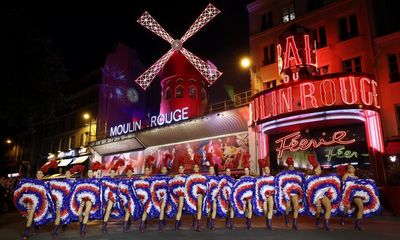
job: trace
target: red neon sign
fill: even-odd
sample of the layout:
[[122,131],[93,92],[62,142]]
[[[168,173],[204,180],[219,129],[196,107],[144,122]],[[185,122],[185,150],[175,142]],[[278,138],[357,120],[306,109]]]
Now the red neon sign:
[[300,71],[300,69],[304,69],[304,71],[310,73],[317,74],[317,57],[316,42],[314,38],[309,34],[303,32],[299,32],[281,39],[277,45],[278,65],[280,75],[283,73],[283,80],[285,83],[291,81],[296,81],[302,78]]
[[321,146],[328,146],[336,144],[342,145],[346,145],[354,143],[355,139],[348,140],[344,140],[347,135],[346,131],[337,131],[333,134],[331,139],[327,140],[323,138],[319,138],[318,140],[312,139],[300,138],[302,134],[299,131],[292,133],[276,140],[275,143],[280,145],[276,150],[278,154],[278,158],[282,157],[284,151],[288,150],[294,152],[301,150],[306,150],[310,148],[317,148]]
[[329,107],[339,109],[344,107],[353,106],[357,108],[371,108],[380,109],[380,104],[378,100],[377,82],[368,75],[364,74],[351,75],[346,73],[341,74],[329,75],[324,75],[324,78],[314,78],[307,80],[298,81],[276,87],[274,90],[267,90],[255,96],[252,104],[253,110],[252,121],[257,122],[264,121],[278,116],[284,114],[289,115],[298,113],[302,111],[318,111],[319,108],[324,108]]

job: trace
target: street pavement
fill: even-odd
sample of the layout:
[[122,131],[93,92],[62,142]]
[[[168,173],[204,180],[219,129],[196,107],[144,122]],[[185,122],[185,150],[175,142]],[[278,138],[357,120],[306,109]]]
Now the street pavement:
[[[174,232],[174,220],[168,220],[167,225],[163,232],[157,232],[158,220],[150,220],[146,232],[140,233],[138,230],[139,221],[133,222],[130,230],[126,233],[122,233],[122,221],[110,221],[108,229],[108,233],[101,234],[101,221],[90,222],[87,229],[86,239],[107,240],[114,240],[137,239],[144,240],[148,239],[153,240],[169,239],[178,240],[195,240],[199,239],[216,240],[240,240],[263,239],[273,240],[282,239],[290,240],[295,239],[313,240],[314,239],[323,240],[338,239],[343,240],[348,239],[355,240],[359,239],[366,240],[373,240],[400,239],[400,217],[393,216],[389,213],[384,213],[384,215],[363,220],[363,231],[357,231],[353,229],[353,225],[354,219],[346,219],[346,226],[339,226],[339,218],[334,218],[331,222],[332,232],[327,232],[316,228],[314,224],[314,219],[307,217],[299,217],[299,230],[295,231],[285,226],[283,216],[273,218],[273,231],[269,231],[265,230],[264,219],[260,217],[253,217],[252,225],[253,229],[248,231],[245,227],[245,219],[235,219],[235,230],[224,229],[224,219],[218,218],[216,222],[216,230],[205,229],[205,219],[202,220],[202,232],[196,232],[190,229],[191,225],[191,217],[185,217],[180,232]],[[22,239],[22,234],[25,222],[25,219],[14,212],[0,215],[0,240],[11,240]],[[72,240],[75,239],[82,239],[79,235],[79,226],[76,222],[69,225],[66,231],[62,233],[60,231],[58,239]],[[35,240],[41,240],[52,239],[52,225],[50,224],[42,227],[37,235],[31,235],[30,239]]]

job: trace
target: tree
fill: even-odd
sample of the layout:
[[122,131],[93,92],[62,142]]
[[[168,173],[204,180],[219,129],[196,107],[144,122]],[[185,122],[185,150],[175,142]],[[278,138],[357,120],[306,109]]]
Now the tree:
[[1,77],[0,86],[1,92],[0,96],[1,108],[0,120],[13,129],[31,129],[38,125],[45,123],[53,118],[57,108],[62,104],[63,95],[61,85],[67,81],[66,71],[60,58],[52,51],[50,41],[41,36],[29,23],[14,10],[3,10],[0,14],[0,30],[1,34],[0,43],[0,69]]

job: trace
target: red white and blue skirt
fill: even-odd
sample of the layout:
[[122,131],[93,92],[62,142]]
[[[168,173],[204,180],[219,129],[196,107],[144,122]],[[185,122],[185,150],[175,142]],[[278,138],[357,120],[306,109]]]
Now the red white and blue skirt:
[[143,212],[146,212],[149,218],[150,218],[154,217],[151,214],[152,202],[150,190],[151,180],[148,178],[144,179],[134,179],[133,181],[133,185],[134,191],[140,202],[142,207],[142,211],[141,215]]
[[[87,201],[91,201],[92,205],[89,215],[89,220],[101,219],[102,215],[101,202],[100,194],[101,196],[101,190],[99,181],[97,179],[89,178],[80,179],[76,180],[74,185],[72,188],[69,203],[69,211],[71,220],[78,221],[79,217],[78,214],[79,208],[81,204]],[[84,211],[83,214],[84,216]]]
[[170,201],[169,186],[169,180],[170,178],[166,176],[156,176],[152,178],[152,179],[150,187],[151,198],[152,204],[151,215],[155,217],[159,217],[161,212],[161,208],[164,203],[164,207],[165,206],[164,210],[167,216],[167,217],[171,215],[172,209],[172,205],[167,203]]
[[220,217],[227,217],[228,215],[229,207],[231,206],[231,202],[232,189],[235,183],[235,179],[229,176],[220,176],[218,185],[219,193],[217,196],[217,212]]
[[255,181],[256,181],[254,177],[246,176],[244,176],[237,180],[233,187],[233,191],[231,195],[231,201],[235,214],[236,217],[245,217],[245,211],[246,205],[245,205],[247,201],[252,201],[253,203],[254,193]]
[[381,206],[379,198],[379,194],[375,182],[371,179],[364,179],[348,178],[343,184],[342,198],[342,202],[340,206],[340,210],[343,211],[345,206],[351,206],[347,214],[352,216],[355,212],[355,207],[352,207],[351,202],[352,204],[353,199],[357,197],[362,199],[364,206],[363,211],[364,217],[369,217],[373,215],[378,215],[381,210]]
[[277,209],[280,214],[285,214],[286,210],[287,204],[291,199],[291,196],[296,195],[298,196],[299,206],[299,213],[302,214],[305,212],[306,208],[305,193],[303,189],[304,178],[304,174],[300,172],[287,170],[288,171],[283,171],[276,175],[275,180],[275,190],[276,188],[275,197],[275,204]]
[[112,204],[111,212],[110,214],[111,218],[116,219],[122,218],[124,216],[124,212],[120,202],[118,190],[119,181],[118,179],[114,179],[110,177],[104,177],[100,179],[102,198],[101,196],[102,208],[102,215],[104,215],[109,201],[111,201],[113,205]]
[[216,176],[207,176],[207,190],[206,195],[204,200],[203,209],[203,214],[204,216],[208,216],[211,210],[212,206],[215,201],[215,204],[220,191],[219,188],[219,178]]
[[254,208],[254,212],[256,215],[263,216],[264,214],[263,205],[265,201],[267,201],[270,196],[274,197],[275,191],[275,180],[274,176],[261,176],[257,178],[255,185],[255,189]]
[[63,225],[67,224],[71,221],[69,212],[68,207],[69,203],[69,199],[74,182],[73,180],[65,179],[61,179],[59,180],[52,180],[48,182],[49,188],[50,186],[51,196],[53,201],[55,205],[55,210],[59,209],[60,211],[60,216],[61,224]]
[[54,220],[55,216],[54,204],[51,198],[50,191],[47,186],[43,181],[30,178],[25,178],[18,182],[15,188],[13,199],[15,205],[17,210],[25,217],[28,213],[28,203],[34,210],[34,216],[33,220],[35,225],[40,225],[45,224]]
[[139,219],[141,217],[140,214],[142,211],[142,206],[134,191],[133,190],[133,180],[131,179],[122,179],[119,181],[118,188],[118,192],[120,203],[122,208],[127,210],[133,218],[135,220]]
[[[308,215],[315,216],[317,209],[317,205],[320,200],[325,197],[329,199],[331,203],[331,213],[334,217],[339,211],[339,207],[341,200],[342,196],[341,191],[341,182],[339,177],[335,173],[330,175],[316,176],[310,176],[305,180],[304,188],[306,192],[307,208],[306,210]],[[322,213],[326,210],[322,208]]]
[[[195,174],[191,175],[186,178],[185,187],[185,199],[187,213],[194,214],[197,212],[197,203],[198,197],[201,193],[204,197],[207,192],[207,179],[205,176],[198,174]],[[203,201],[204,203],[204,198]]]
[[[185,189],[186,175],[177,175],[175,176],[169,180],[169,186],[170,200],[167,204],[171,205],[171,210],[168,215],[169,218],[173,218],[177,213],[179,202],[179,197],[185,197]],[[185,201],[183,205],[185,209]]]

